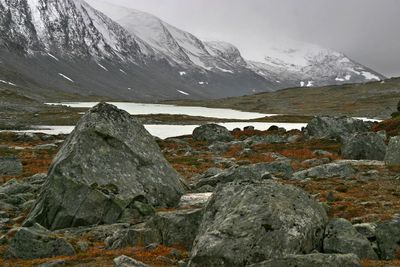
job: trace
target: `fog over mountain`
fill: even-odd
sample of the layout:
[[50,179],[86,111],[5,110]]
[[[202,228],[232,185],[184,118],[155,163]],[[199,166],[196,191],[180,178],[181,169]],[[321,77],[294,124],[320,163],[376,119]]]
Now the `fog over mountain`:
[[220,0],[216,1],[204,0],[170,0],[166,1],[154,0],[88,0],[93,5],[98,5],[103,1],[128,7],[151,13],[171,24],[187,31],[205,40],[221,40],[229,42],[235,45],[241,50],[243,57],[256,61],[260,51],[265,52],[266,47],[271,50],[282,43],[286,43],[288,38],[311,43],[342,52],[353,59],[389,77],[394,76],[400,76],[400,36],[396,34],[400,19],[398,12],[400,8],[400,1],[394,0],[340,0],[336,1],[324,0]]

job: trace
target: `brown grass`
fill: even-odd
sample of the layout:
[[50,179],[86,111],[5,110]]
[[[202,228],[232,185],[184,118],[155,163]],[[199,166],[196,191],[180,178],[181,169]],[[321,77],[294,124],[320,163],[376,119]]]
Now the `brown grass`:
[[363,267],[383,267],[396,266],[400,266],[400,260],[385,261],[369,260],[362,260],[361,262]]
[[373,127],[373,130],[377,132],[380,131],[385,130],[389,136],[396,136],[400,135],[400,117],[396,117],[398,118],[394,118],[383,121]]
[[333,193],[335,200],[329,203],[330,207],[329,216],[333,218],[343,218],[357,222],[379,222],[389,220],[395,216],[400,208],[400,200],[399,195],[400,185],[400,181],[391,179],[383,179],[366,181],[362,180],[321,179],[309,181],[305,184],[297,181],[284,181],[288,183],[301,187],[310,193],[317,196],[319,202],[328,202],[327,197],[330,191]]
[[[147,250],[143,247],[131,247],[115,250],[106,250],[103,243],[99,243],[85,252],[81,252],[72,256],[60,256],[52,258],[28,260],[5,260],[0,257],[0,266],[9,267],[7,266],[31,267],[39,265],[39,264],[56,260],[65,260],[66,265],[81,266],[113,267],[113,258],[123,255],[136,259],[152,266],[161,267],[168,267],[173,265],[160,259],[159,257],[168,257],[173,249],[175,249],[179,251],[183,258],[188,258],[188,252],[179,246],[167,247],[160,245],[153,250]],[[3,245],[0,249],[2,255],[6,249]]]

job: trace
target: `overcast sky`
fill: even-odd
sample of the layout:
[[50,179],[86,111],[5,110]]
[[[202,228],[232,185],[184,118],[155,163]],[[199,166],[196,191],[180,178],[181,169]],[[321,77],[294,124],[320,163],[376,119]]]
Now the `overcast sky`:
[[173,25],[190,32],[203,39],[210,40],[220,40],[230,42],[239,47],[244,55],[261,44],[268,42],[273,42],[277,39],[288,38],[313,43],[345,53],[351,58],[389,77],[394,76],[400,76],[400,0],[91,0],[87,2],[104,1],[152,13]]

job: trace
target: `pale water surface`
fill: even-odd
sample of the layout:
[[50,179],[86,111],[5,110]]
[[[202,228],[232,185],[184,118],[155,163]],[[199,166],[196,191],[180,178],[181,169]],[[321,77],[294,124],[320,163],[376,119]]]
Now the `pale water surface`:
[[[244,112],[236,110],[228,109],[216,108],[194,107],[177,106],[173,105],[159,104],[128,103],[128,102],[108,102],[114,105],[121,109],[126,111],[133,115],[160,114],[182,115],[195,116],[224,119],[228,119],[247,120],[261,118],[263,117],[277,115],[275,114],[267,114],[252,112]],[[53,105],[63,105],[71,107],[80,108],[90,108],[99,103],[96,102],[73,102],[69,103],[47,103]]]
[[[270,116],[279,115],[277,114],[267,114],[252,112],[244,112],[230,109],[195,107],[189,107],[159,104],[128,103],[124,102],[109,102],[112,104],[128,112],[133,115],[158,114],[185,115],[192,116],[196,116],[225,119],[248,120]],[[193,130],[200,125],[145,125],[145,128],[153,135],[163,139],[173,137],[192,134]],[[243,128],[250,125],[255,127],[258,130],[266,130],[273,125],[284,128],[287,130],[300,129],[308,124],[304,123],[274,123],[252,122],[232,122],[230,123],[217,123],[220,125],[224,126],[230,130],[237,128]],[[58,134],[67,134],[71,133],[75,126],[33,126],[36,130],[20,131],[23,132],[38,132],[55,135]],[[97,102],[73,102],[69,103],[47,103],[51,105],[64,105],[79,108],[90,108],[96,105]],[[370,120],[374,119],[361,118],[357,119]]]
[[[166,138],[192,134],[193,130],[200,125],[145,125],[145,128],[154,136],[164,139]],[[267,130],[270,126],[274,125],[285,128],[286,130],[299,129],[299,130],[307,125],[304,123],[261,123],[257,122],[243,123],[238,123],[219,123],[218,124],[226,127],[230,130],[237,128],[243,129],[244,127],[249,125],[253,126],[258,130]],[[36,130],[18,131],[21,132],[33,132],[49,134],[53,135],[62,134],[67,134],[71,133],[75,126],[35,126]]]

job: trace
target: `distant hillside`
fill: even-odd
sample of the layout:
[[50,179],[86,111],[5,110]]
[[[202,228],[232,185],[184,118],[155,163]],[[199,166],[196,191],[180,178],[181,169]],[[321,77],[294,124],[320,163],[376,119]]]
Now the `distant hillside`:
[[181,105],[189,105],[211,107],[231,108],[249,111],[278,114],[307,115],[347,115],[365,117],[389,118],[390,114],[396,111],[397,103],[400,99],[400,78],[394,78],[379,82],[373,82],[362,84],[351,84],[310,88],[292,88],[274,92],[263,93],[240,97],[235,97],[218,100],[206,101],[170,101],[166,102]]

